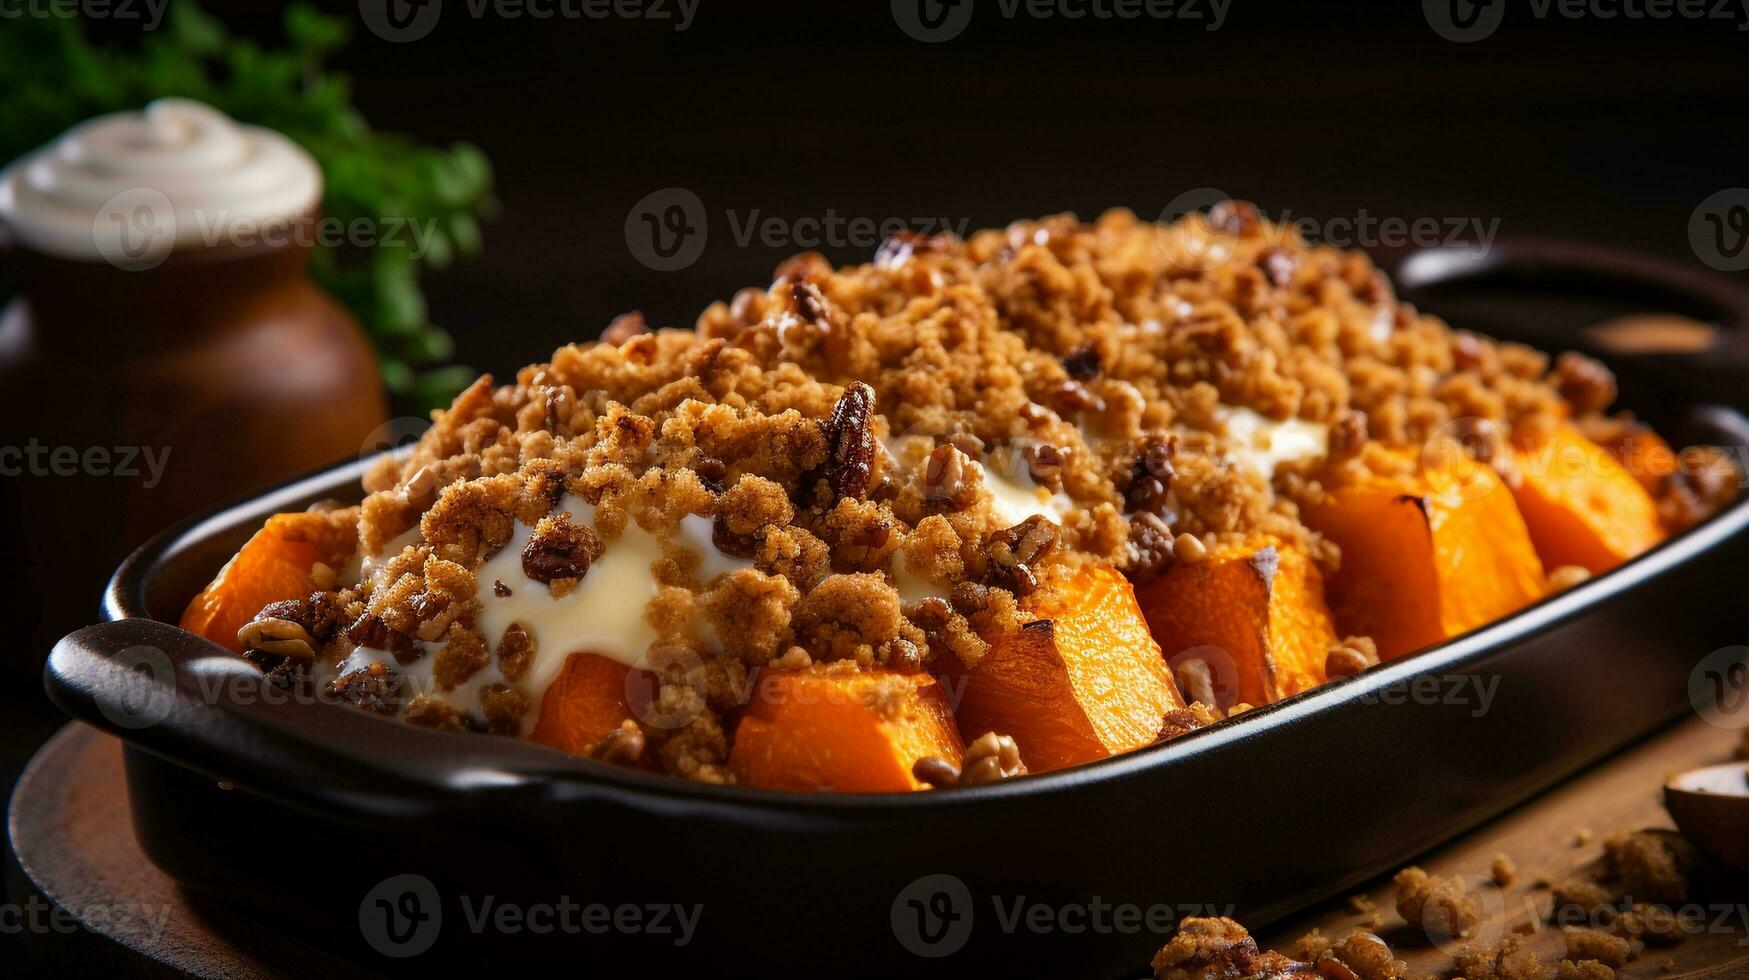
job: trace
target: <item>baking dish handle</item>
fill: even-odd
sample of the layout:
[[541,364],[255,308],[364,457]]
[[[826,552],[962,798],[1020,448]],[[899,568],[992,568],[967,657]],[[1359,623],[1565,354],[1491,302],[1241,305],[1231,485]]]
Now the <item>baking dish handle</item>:
[[[45,667],[45,685],[52,700],[69,714],[141,748],[213,777],[302,809],[349,813],[361,819],[419,823],[441,817],[451,828],[459,810],[471,810],[484,822],[538,790],[538,782],[521,775],[551,765],[539,746],[467,734],[418,731],[419,739],[397,738],[401,724],[354,709],[339,710],[317,691],[276,688],[260,671],[205,638],[151,619],[127,618],[79,629],[56,644]],[[360,746],[388,746],[394,750],[360,751]]]
[[1509,283],[1547,288],[1557,286],[1638,294],[1651,309],[1682,310],[1711,329],[1710,339],[1697,344],[1692,333],[1678,345],[1660,345],[1655,338],[1630,345],[1607,344],[1591,330],[1581,335],[1596,352],[1614,364],[1641,369],[1676,384],[1700,401],[1713,401],[1739,407],[1749,407],[1743,379],[1749,372],[1749,291],[1729,279],[1676,262],[1623,249],[1569,240],[1522,237],[1502,238],[1488,246],[1440,247],[1412,252],[1396,264],[1394,278],[1406,298],[1423,291],[1484,282]]

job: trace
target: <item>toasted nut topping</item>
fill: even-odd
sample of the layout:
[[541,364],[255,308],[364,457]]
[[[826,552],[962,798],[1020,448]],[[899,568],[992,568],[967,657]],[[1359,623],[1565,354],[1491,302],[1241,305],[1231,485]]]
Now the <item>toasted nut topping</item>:
[[915,778],[935,788],[978,785],[1023,775],[1027,772],[1014,738],[988,731],[968,746],[963,758],[963,765],[959,768],[939,756],[925,756],[915,761],[912,772]]
[[1187,702],[1204,704],[1217,708],[1218,704],[1212,668],[1205,660],[1198,658],[1187,658],[1173,667],[1174,677],[1181,693]]
[[1096,347],[1089,343],[1078,346],[1062,357],[1061,363],[1069,377],[1076,381],[1089,381],[1101,372],[1101,358]]
[[1175,541],[1174,551],[1176,560],[1189,564],[1196,564],[1207,558],[1208,554],[1207,548],[1199,537],[1193,534],[1186,532],[1178,535]]
[[871,481],[876,442],[872,428],[875,400],[873,389],[863,382],[854,382],[844,390],[824,427],[829,453],[825,474],[835,496],[861,498],[866,494]]
[[646,744],[645,737],[634,721],[627,720],[618,728],[611,732],[592,748],[589,757],[611,764],[625,766],[635,766],[642,758]]
[[969,506],[976,497],[969,475],[969,459],[958,447],[951,444],[941,444],[932,451],[925,464],[923,481],[926,498],[932,503],[941,504],[956,510]]
[[926,756],[916,760],[912,771],[914,778],[936,788],[948,788],[959,784],[960,770],[947,760],[937,756]]
[[238,640],[245,650],[253,650],[301,660],[310,660],[314,658],[312,639],[304,626],[297,622],[287,619],[268,617],[254,620],[242,627],[238,633]]
[[402,497],[413,508],[423,510],[435,499],[438,488],[437,483],[437,474],[432,466],[428,465],[422,467],[412,475],[402,489]]
[[601,542],[588,526],[571,522],[570,514],[560,513],[541,520],[522,553],[521,562],[524,573],[533,580],[548,584],[560,579],[582,579],[602,550]]
[[604,343],[616,347],[621,345],[635,337],[651,332],[641,311],[630,311],[615,318],[602,333],[600,339]]
[[1017,525],[991,535],[987,542],[989,557],[986,573],[988,584],[1006,589],[1019,597],[1037,590],[1038,580],[1031,566],[1046,557],[1057,548],[1060,541],[1060,532],[1056,525],[1042,516],[1034,515]]
[[1175,538],[1165,521],[1152,511],[1138,511],[1131,516],[1128,532],[1127,564],[1126,571],[1134,578],[1142,580],[1165,572],[1174,559]]

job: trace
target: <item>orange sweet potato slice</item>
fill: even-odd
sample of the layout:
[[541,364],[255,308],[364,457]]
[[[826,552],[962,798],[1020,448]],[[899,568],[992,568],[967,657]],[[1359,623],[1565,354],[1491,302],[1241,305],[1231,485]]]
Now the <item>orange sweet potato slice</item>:
[[1225,689],[1222,708],[1241,702],[1258,705],[1270,703],[1325,683],[1325,658],[1337,635],[1325,601],[1322,575],[1302,548],[1265,539],[1220,545],[1200,561],[1175,563],[1165,573],[1139,586],[1136,594],[1151,631],[1169,660],[1195,648],[1214,648],[1201,657],[1210,663],[1216,682]]
[[1673,448],[1648,425],[1626,419],[1610,426],[1600,439],[1598,433],[1582,432],[1611,454],[1641,485],[1648,493],[1655,497],[1660,493],[1667,478],[1679,470],[1679,457]]
[[1328,583],[1331,612],[1342,634],[1372,636],[1382,659],[1391,659],[1442,641],[1508,615],[1540,598],[1545,592],[1543,568],[1512,495],[1492,469],[1453,450],[1414,461],[1402,475],[1371,474],[1326,485],[1327,496],[1302,508],[1302,519],[1341,548],[1341,564]]
[[1665,535],[1654,500],[1643,485],[1614,455],[1582,435],[1565,421],[1536,442],[1515,447],[1514,458],[1520,479],[1513,492],[1537,551],[1547,568],[1577,565],[1597,575],[1660,543]]
[[952,670],[946,682],[961,689],[956,713],[962,735],[970,739],[989,731],[1013,736],[1030,771],[1047,771],[1105,758],[1154,742],[1167,711],[1185,707],[1127,580],[1113,568],[1089,564],[1073,575],[1057,598],[1024,603],[1038,619],[992,642],[990,651],[973,668]]
[[626,721],[635,719],[635,708],[630,690],[634,687],[645,691],[653,686],[629,684],[633,668],[597,654],[577,651],[568,657],[564,668],[543,694],[537,721],[529,736],[531,740],[576,755],[587,755],[604,739]]
[[936,755],[958,766],[963,750],[946,693],[933,675],[854,670],[845,665],[797,671],[764,671],[758,678],[751,703],[736,728],[729,766],[740,784],[773,789],[857,792],[899,792],[924,788],[911,772],[917,759]]
[[308,596],[316,589],[311,570],[318,561],[337,567],[356,550],[356,523],[313,511],[274,514],[188,605],[179,624],[183,629],[205,637],[238,653],[242,650],[237,641],[237,632],[269,603]]

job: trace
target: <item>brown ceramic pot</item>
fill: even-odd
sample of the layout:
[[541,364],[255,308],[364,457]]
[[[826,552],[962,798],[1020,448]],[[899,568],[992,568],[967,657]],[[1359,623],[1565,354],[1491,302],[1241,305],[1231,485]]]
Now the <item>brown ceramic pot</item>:
[[49,257],[0,242],[0,261],[22,292],[0,316],[0,520],[11,543],[14,585],[5,605],[29,642],[5,647],[4,662],[34,672],[54,637],[89,618],[102,584],[100,571],[170,521],[294,474],[354,455],[386,417],[385,398],[371,350],[354,318],[310,280],[308,235],[265,244],[180,249],[149,271],[125,271],[103,263]]

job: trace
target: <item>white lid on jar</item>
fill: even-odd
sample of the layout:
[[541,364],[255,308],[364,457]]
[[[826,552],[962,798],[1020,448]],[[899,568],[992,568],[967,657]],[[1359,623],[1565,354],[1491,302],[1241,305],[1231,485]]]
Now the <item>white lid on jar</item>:
[[139,112],[121,112],[90,119],[0,171],[0,222],[19,245],[46,255],[141,268],[156,264],[173,249],[245,244],[315,209],[324,188],[320,167],[306,151],[276,131],[237,123],[211,106],[190,99],[158,99]]

